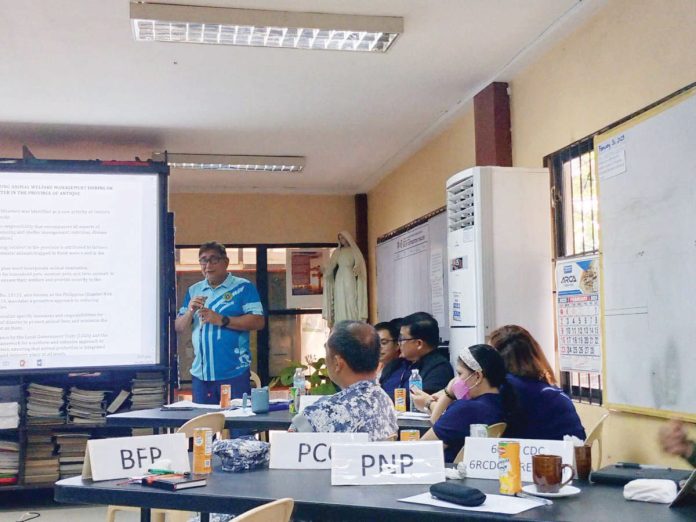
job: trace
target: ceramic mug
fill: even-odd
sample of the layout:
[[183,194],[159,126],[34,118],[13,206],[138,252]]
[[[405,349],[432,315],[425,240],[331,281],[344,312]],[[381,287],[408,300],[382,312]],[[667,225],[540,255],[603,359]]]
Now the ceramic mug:
[[268,387],[262,387],[260,388],[255,388],[251,389],[251,408],[253,413],[267,413],[269,410],[269,391]]
[[[538,491],[542,493],[556,493],[564,486],[571,482],[574,472],[572,466],[562,463],[562,457],[555,455],[539,454],[532,456],[532,464],[533,480]],[[570,474],[567,480],[563,481],[563,468],[568,468]]]

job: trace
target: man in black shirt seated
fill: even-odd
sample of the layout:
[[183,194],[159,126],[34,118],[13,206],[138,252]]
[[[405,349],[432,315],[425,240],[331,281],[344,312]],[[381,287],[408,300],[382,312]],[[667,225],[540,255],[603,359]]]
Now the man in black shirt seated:
[[[399,338],[399,345],[402,357],[406,362],[399,363],[394,361],[383,370],[383,375],[391,370],[395,371],[398,376],[398,384],[394,388],[407,388],[407,406],[410,401],[410,394],[408,390],[408,382],[413,370],[417,369],[423,381],[423,390],[430,394],[445,388],[454,375],[452,367],[448,359],[437,350],[439,339],[439,329],[437,321],[429,314],[424,312],[418,312],[407,316],[402,319]],[[390,394],[393,400],[393,388]],[[393,363],[395,368],[389,368]]]

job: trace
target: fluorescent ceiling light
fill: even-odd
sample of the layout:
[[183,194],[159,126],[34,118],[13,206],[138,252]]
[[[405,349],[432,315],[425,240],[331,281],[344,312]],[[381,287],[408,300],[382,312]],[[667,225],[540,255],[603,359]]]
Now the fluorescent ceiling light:
[[130,13],[136,41],[156,41],[308,49],[359,51],[366,52],[386,52],[403,30],[403,18],[398,17],[354,15],[262,10],[130,2]]
[[153,152],[153,160],[165,162],[172,167],[187,169],[208,170],[251,171],[278,172],[301,172],[305,165],[305,158],[298,156],[265,156],[231,155],[171,153],[165,152]]

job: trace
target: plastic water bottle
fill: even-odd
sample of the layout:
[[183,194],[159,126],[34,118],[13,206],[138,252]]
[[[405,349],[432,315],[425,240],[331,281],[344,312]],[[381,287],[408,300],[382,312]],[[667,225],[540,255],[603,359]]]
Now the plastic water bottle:
[[297,395],[305,395],[305,378],[303,372],[303,368],[299,367],[295,371],[293,379],[293,387],[297,389]]
[[410,410],[413,412],[418,411],[414,403],[413,394],[410,392],[414,387],[423,390],[423,382],[418,369],[411,370],[411,375],[409,379]]

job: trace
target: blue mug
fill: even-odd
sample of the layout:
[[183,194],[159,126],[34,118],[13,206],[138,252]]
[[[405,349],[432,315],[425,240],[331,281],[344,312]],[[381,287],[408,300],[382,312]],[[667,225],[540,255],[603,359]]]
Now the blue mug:
[[269,412],[269,391],[268,387],[262,387],[260,388],[255,388],[251,389],[251,408],[253,413],[265,413]]

